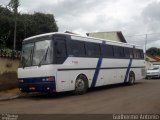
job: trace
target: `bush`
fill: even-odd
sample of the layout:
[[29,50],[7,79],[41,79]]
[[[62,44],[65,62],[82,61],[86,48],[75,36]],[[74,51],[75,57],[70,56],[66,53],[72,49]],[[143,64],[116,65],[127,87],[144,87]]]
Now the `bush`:
[[20,51],[16,51],[8,49],[1,49],[0,52],[0,57],[7,58],[16,59],[20,59],[21,57],[21,52]]

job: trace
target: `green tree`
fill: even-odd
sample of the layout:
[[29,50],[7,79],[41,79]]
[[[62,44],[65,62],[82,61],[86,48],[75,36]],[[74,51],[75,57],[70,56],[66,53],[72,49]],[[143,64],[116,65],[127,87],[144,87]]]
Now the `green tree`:
[[[18,12],[17,17],[17,35],[16,40],[17,38],[16,47],[17,50],[21,50],[22,40],[27,37],[33,36],[39,34],[50,32],[56,32],[58,31],[58,27],[54,18],[54,15],[50,14],[39,13],[29,14],[19,14]],[[13,18],[14,18],[14,12],[7,8],[0,6],[0,29],[1,27],[0,34],[0,49],[5,47],[8,48],[13,49],[14,33],[14,22],[15,22]]]
[[159,55],[160,57],[160,49],[155,47],[151,47],[153,48],[149,48],[146,52],[147,54],[152,55]]
[[13,23],[14,25],[14,21],[12,19],[13,15],[11,11],[7,8],[1,7],[0,5],[0,29],[1,27],[0,32],[0,49],[7,47],[9,46],[7,45],[9,40],[9,39],[13,39],[9,37],[13,36],[12,35],[12,32],[14,31],[12,31],[14,27]]
[[54,16],[50,14],[36,13],[35,13],[32,18],[34,20],[32,20],[34,25],[36,26],[33,28],[39,29],[37,32],[35,29],[37,35],[38,34],[39,34],[52,31],[54,32],[58,30],[58,28],[55,21]]

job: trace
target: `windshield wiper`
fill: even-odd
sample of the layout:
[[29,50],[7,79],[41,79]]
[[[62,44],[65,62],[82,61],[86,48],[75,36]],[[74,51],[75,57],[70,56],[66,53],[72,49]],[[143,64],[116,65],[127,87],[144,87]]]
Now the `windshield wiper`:
[[23,67],[24,69],[29,59],[31,59],[32,53],[33,55],[33,50],[31,50],[30,54],[27,59],[28,60],[24,61]]
[[49,48],[49,45],[44,55],[39,63],[38,67],[39,66],[40,67],[43,61],[46,60]]

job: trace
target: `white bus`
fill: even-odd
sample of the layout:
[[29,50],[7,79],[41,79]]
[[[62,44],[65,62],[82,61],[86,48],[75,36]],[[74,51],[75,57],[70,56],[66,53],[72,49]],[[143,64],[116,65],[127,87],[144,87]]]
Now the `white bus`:
[[124,83],[130,85],[134,84],[135,80],[139,80],[145,77],[145,71],[144,56],[143,49],[139,46],[133,45],[131,44],[100,39],[99,38],[83,37],[78,35],[63,33],[49,33],[35,36],[25,39],[22,44],[22,55],[21,64],[18,70],[18,78],[21,92],[39,92],[48,93],[68,91],[74,91],[78,94],[82,94],[86,92],[88,88],[107,85],[112,84],[120,83]]

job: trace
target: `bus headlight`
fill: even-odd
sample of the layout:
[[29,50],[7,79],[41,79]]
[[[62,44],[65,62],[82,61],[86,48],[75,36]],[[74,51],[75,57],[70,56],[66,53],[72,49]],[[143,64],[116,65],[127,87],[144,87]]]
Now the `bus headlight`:
[[49,86],[48,88],[47,86],[47,90],[50,90]]
[[23,80],[23,79],[18,81],[21,83],[25,82]]
[[51,77],[43,78],[42,81],[45,82],[51,82],[55,81],[55,77],[53,76],[49,76]]
[[47,81],[55,81],[55,77],[51,76],[53,77],[49,77],[48,76]]

